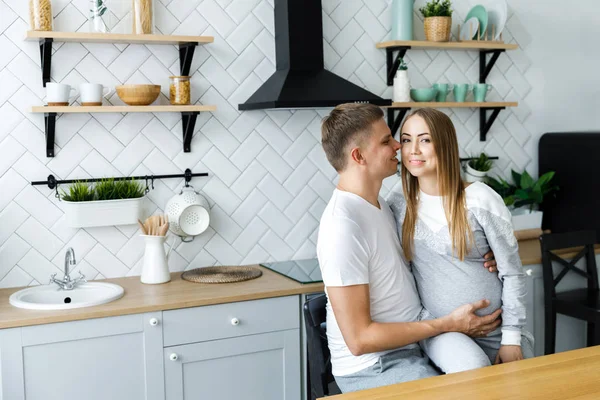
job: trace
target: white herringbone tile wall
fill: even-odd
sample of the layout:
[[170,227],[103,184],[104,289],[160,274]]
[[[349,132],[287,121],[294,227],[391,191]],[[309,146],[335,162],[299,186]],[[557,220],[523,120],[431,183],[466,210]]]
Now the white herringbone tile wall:
[[[66,247],[75,248],[81,271],[90,279],[139,275],[144,248],[136,225],[73,230],[66,226],[61,204],[47,187],[29,185],[53,173],[58,179],[176,173],[190,167],[194,172],[209,172],[209,178],[195,178],[191,183],[210,200],[212,216],[210,229],[191,243],[177,243],[168,263],[173,271],[218,264],[240,264],[314,257],[319,217],[335,186],[336,174],[327,162],[320,146],[320,120],[329,110],[279,110],[240,112],[236,109],[275,71],[273,0],[156,0],[156,27],[163,34],[214,35],[214,43],[197,48],[192,67],[193,102],[217,105],[218,111],[199,115],[191,153],[182,153],[181,120],[179,113],[135,114],[66,114],[58,117],[56,129],[56,158],[45,158],[43,115],[28,113],[30,106],[44,104],[38,44],[22,40],[28,28],[27,0],[0,0],[0,288],[46,283],[51,273],[60,272]],[[526,101],[531,87],[524,76],[531,63],[526,54],[531,37],[516,15],[510,14],[504,35],[505,41],[518,43],[521,49],[501,55],[488,80],[495,86],[489,98],[519,101],[519,108],[503,111],[484,142],[479,142],[479,116],[475,109],[446,110],[455,122],[463,156],[483,150],[500,157],[495,172],[504,174],[512,168],[522,170],[530,165],[531,157],[522,149],[532,135],[523,125],[532,112]],[[379,95],[389,98],[392,92],[385,84],[385,52],[375,48],[375,43],[388,39],[390,25],[390,0],[322,0],[326,68]],[[168,104],[168,77],[179,72],[178,52],[175,46],[57,43],[53,44],[52,80],[77,85],[88,80],[112,87],[122,83],[153,83],[163,85],[159,103]],[[409,74],[413,87],[427,86],[436,82],[477,82],[479,57],[476,52],[412,51],[408,53]],[[87,31],[88,0],[52,0],[56,31]],[[169,198],[181,188],[182,180],[155,181],[155,189],[149,193],[149,213],[160,212]],[[460,0],[453,21],[462,21],[471,4]],[[416,38],[423,38],[421,17],[415,12]],[[384,182],[384,195],[398,182],[394,176]],[[114,94],[107,102],[121,104]],[[417,0],[415,10],[424,2]]]

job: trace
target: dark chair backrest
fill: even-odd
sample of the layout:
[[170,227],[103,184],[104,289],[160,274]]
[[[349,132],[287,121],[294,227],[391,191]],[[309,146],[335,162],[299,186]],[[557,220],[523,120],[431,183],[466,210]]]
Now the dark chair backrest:
[[310,388],[310,394],[309,398],[312,400],[329,395],[329,383],[335,381],[331,371],[330,351],[327,344],[326,327],[326,309],[327,299],[325,294],[310,298],[306,301],[303,307],[307,338],[308,363]]
[[[588,282],[588,289],[598,291],[598,277],[594,249],[594,245],[596,242],[596,231],[590,230],[573,232],[544,234],[540,238],[542,257],[544,288],[545,293],[555,296],[555,287],[568,272],[573,272],[586,278]],[[552,252],[554,250],[571,248],[584,246],[571,261],[567,261]],[[552,264],[552,260],[561,264],[563,268],[555,277],[553,273]],[[585,256],[586,260],[586,272],[574,266],[574,265]]]

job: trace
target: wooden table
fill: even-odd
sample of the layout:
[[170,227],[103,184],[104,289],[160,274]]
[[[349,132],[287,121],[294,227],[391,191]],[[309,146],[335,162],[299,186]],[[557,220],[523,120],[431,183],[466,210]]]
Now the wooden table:
[[479,400],[498,399],[531,400],[600,399],[600,346],[595,346],[506,364],[498,365],[460,373],[441,376],[329,397],[326,400],[371,400],[394,399],[429,400],[475,399]]

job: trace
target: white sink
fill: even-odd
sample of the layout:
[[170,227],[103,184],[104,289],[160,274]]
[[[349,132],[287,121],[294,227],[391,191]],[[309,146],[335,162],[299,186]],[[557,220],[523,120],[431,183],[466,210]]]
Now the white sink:
[[96,282],[79,283],[73,290],[63,290],[54,284],[37,286],[24,289],[14,293],[10,296],[9,301],[13,306],[21,308],[39,310],[58,310],[79,308],[93,306],[107,303],[118,299],[122,297],[124,293],[124,289],[120,286],[112,283]]

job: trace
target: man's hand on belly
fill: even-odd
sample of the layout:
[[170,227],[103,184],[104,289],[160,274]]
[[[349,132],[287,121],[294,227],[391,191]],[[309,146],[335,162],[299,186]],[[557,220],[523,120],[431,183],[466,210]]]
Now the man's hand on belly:
[[502,311],[499,309],[488,315],[480,317],[474,313],[478,310],[487,307],[491,303],[487,300],[481,300],[474,303],[466,304],[457,308],[449,314],[441,318],[443,320],[448,331],[460,332],[472,337],[482,337],[493,331],[500,325],[501,321],[499,317]]

